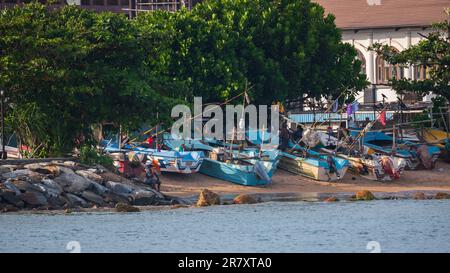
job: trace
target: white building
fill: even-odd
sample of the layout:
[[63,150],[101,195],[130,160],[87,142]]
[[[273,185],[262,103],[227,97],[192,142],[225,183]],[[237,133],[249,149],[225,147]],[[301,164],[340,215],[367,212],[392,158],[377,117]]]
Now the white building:
[[[450,5],[450,0],[312,0],[323,6],[326,12],[334,14],[337,27],[342,30],[343,41],[354,45],[363,64],[363,68],[372,86],[359,95],[359,102],[368,105],[382,101],[382,93],[386,96],[388,101],[397,101],[397,93],[386,84],[393,77],[399,78],[422,79],[427,76],[426,69],[419,67],[402,68],[390,65],[374,52],[367,49],[375,42],[392,46],[396,50],[401,51],[417,43],[431,31],[429,27],[433,23],[444,21],[448,16],[445,11]],[[411,94],[404,97],[405,101],[411,103],[415,102],[415,96]],[[428,95],[424,100],[428,101],[432,98]]]

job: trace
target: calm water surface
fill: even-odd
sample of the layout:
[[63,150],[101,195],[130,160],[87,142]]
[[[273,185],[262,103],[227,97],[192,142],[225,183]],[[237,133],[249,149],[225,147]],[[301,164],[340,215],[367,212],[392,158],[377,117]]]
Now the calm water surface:
[[402,200],[400,201],[343,202],[336,203],[278,202],[249,205],[219,206],[204,208],[186,208],[173,210],[149,211],[132,214],[108,213],[80,213],[68,215],[34,215],[0,214],[0,252],[67,252],[66,247],[69,241],[79,241],[82,252],[369,252],[366,245],[371,241],[378,242],[382,252],[450,252],[450,200]]

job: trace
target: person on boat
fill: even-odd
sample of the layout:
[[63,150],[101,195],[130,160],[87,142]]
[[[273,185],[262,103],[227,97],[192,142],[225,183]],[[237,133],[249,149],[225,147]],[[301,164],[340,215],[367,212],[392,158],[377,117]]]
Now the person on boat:
[[296,142],[300,141],[302,139],[303,135],[303,129],[301,125],[297,125],[296,131],[293,134],[293,140]]
[[352,117],[349,117],[348,120],[348,128],[355,128],[356,126],[356,125]]
[[289,146],[290,133],[287,124],[286,120],[285,122],[283,122],[280,132],[280,137],[281,143],[279,147],[279,149],[283,151],[287,149]]
[[366,117],[365,120],[362,125],[364,125],[361,127],[365,128],[369,123],[370,125],[370,118],[368,117]]
[[151,188],[159,192],[160,191],[161,183],[158,172],[160,172],[159,168],[159,164],[158,160],[154,159],[150,165],[149,167],[147,164],[147,157],[144,157],[141,163],[141,165],[144,169],[145,173],[145,178],[144,183],[150,185]]

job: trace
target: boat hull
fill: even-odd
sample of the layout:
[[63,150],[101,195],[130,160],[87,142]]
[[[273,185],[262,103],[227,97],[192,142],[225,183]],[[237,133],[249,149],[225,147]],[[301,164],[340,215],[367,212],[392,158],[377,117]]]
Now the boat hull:
[[184,174],[190,174],[199,172],[200,169],[203,162],[204,156],[203,152],[187,152],[165,151],[158,151],[153,149],[143,148],[139,148],[127,149],[120,149],[108,148],[104,151],[109,152],[115,161],[115,165],[118,165],[121,157],[117,154],[127,154],[131,152],[137,155],[141,154],[146,155],[148,159],[147,162],[150,163],[156,160],[159,164],[161,172],[168,172]]
[[[253,165],[241,165],[221,162],[216,160],[205,158],[202,165],[200,169],[200,173],[234,183],[246,186],[262,186],[266,185],[270,183],[262,179],[254,172]],[[274,172],[277,167],[277,162],[263,161],[259,161],[263,164],[268,176],[272,177]]]
[[312,158],[304,158],[293,155],[286,153],[282,153],[282,156],[280,160],[279,167],[281,169],[288,171],[292,173],[301,175],[315,180],[322,181],[335,181],[339,180],[343,178],[348,168],[348,164],[344,164],[344,166],[337,167],[337,171],[333,172],[324,164],[323,160]]

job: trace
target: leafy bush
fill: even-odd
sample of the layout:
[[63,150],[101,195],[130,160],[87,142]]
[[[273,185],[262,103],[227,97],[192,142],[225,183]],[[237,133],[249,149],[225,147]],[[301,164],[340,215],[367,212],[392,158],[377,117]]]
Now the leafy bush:
[[98,152],[96,148],[94,146],[90,145],[85,145],[80,148],[80,155],[79,153],[80,162],[87,165],[91,165],[98,164],[110,169],[114,168],[113,167],[113,162],[112,158],[109,157]]

